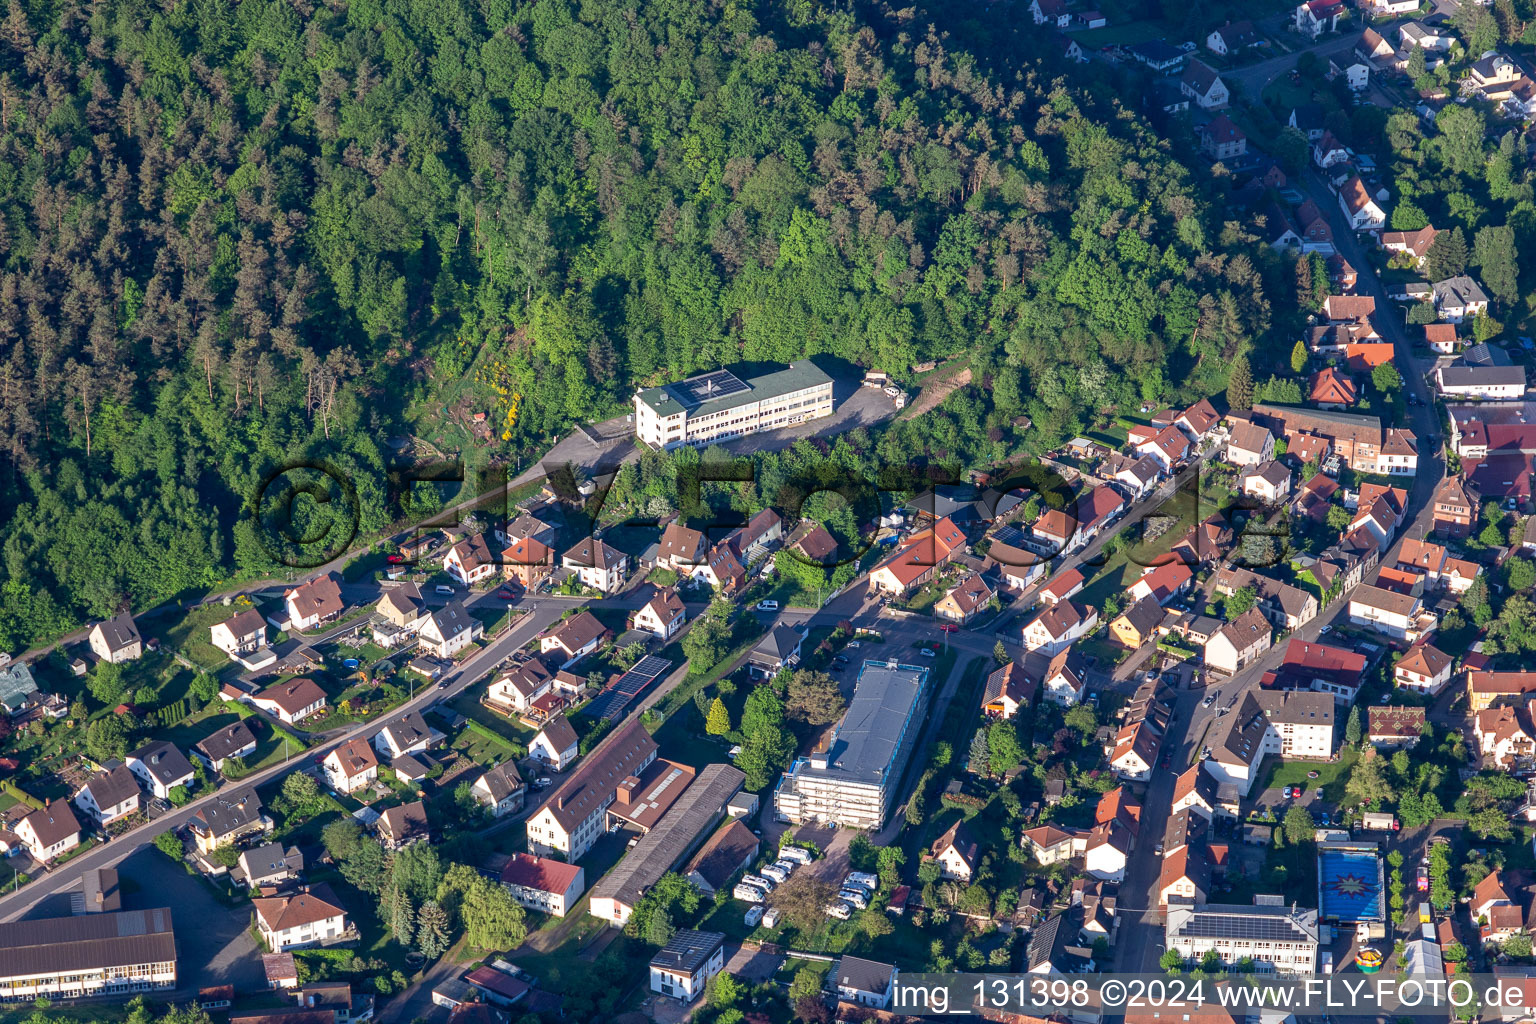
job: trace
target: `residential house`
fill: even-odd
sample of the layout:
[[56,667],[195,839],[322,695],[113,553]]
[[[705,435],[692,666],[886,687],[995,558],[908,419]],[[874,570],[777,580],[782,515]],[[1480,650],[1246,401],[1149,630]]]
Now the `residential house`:
[[805,520],[793,532],[785,545],[786,549],[814,565],[829,566],[835,561],[838,545],[836,540],[825,526],[810,520]]
[[628,568],[628,556],[599,538],[588,536],[582,538],[562,555],[562,566],[574,571],[582,584],[606,594],[614,593],[621,588]]
[[1331,81],[1342,77],[1348,89],[1354,93],[1359,93],[1368,88],[1371,65],[1363,60],[1342,54],[1336,58],[1330,58],[1327,78]]
[[1478,516],[1480,498],[1463,474],[1445,476],[1437,487],[1432,499],[1432,519],[1435,532],[1446,537],[1455,539],[1468,537]]
[[1420,8],[1421,4],[1416,0],[1361,0],[1359,5],[1363,14],[1373,18],[1393,17],[1416,13]]
[[1329,695],[1342,707],[1352,703],[1363,682],[1367,661],[1363,654],[1322,643],[1293,638],[1288,643],[1281,667],[1271,676],[1267,673],[1263,685],[1285,690],[1300,690]]
[[374,745],[378,752],[392,760],[402,755],[419,753],[427,750],[433,741],[432,731],[419,711],[412,710],[389,720],[374,737]]
[[1384,589],[1377,586],[1361,584],[1350,595],[1349,615],[1352,623],[1369,626],[1380,632],[1401,640],[1416,641],[1425,631],[1421,616],[1423,604],[1421,598]]
[[646,603],[630,617],[629,628],[651,633],[663,641],[669,640],[681,630],[687,619],[686,608],[675,590],[669,588],[657,590]]
[[[1354,50],[1354,56],[1378,69],[1383,70],[1397,66],[1396,49],[1375,28],[1366,28],[1357,41]],[[1392,0],[1392,2],[1412,3],[1416,0]]]
[[1180,901],[1188,901],[1196,905],[1204,904],[1212,888],[1212,872],[1209,855],[1204,844],[1191,844],[1167,854],[1163,858],[1156,887],[1159,907],[1170,907]]
[[1272,646],[1273,640],[1270,624],[1258,607],[1252,607],[1216,632],[1204,647],[1204,662],[1209,670],[1232,675],[1259,658]]
[[166,741],[153,741],[127,754],[126,767],[158,798],[167,799],[173,789],[191,784],[195,776],[194,768],[177,747]]
[[828,983],[835,991],[839,1001],[885,1010],[889,1005],[896,983],[897,968],[890,964],[844,955],[834,965]]
[[932,614],[937,618],[962,625],[968,623],[989,606],[997,596],[979,573],[971,573],[947,590],[944,596],[933,605]]
[[659,543],[655,566],[677,572],[681,577],[690,575],[695,567],[704,563],[707,549],[706,538],[702,532],[687,527],[675,520],[666,527]]
[[1332,367],[1327,367],[1312,376],[1308,400],[1324,408],[1347,409],[1354,406],[1358,399],[1358,392],[1354,380]]
[[1256,498],[1266,504],[1279,504],[1287,500],[1290,494],[1292,482],[1292,471],[1280,461],[1269,461],[1245,468],[1239,475],[1239,488],[1243,494]]
[[83,785],[74,798],[75,805],[103,826],[135,812],[140,808],[140,790],[134,775],[123,764],[118,763],[92,777]]
[[330,888],[322,884],[307,888],[295,895],[251,900],[258,930],[268,949],[280,953],[294,949],[327,944],[342,940],[349,930],[345,909]]
[[298,677],[274,684],[259,692],[243,697],[244,701],[290,725],[298,723],[326,706],[327,696],[317,683],[307,677]]
[[1170,423],[1159,431],[1155,436],[1139,444],[1136,449],[1140,454],[1149,456],[1158,462],[1165,474],[1170,473],[1190,455],[1190,443],[1186,434],[1175,425]]
[[1156,637],[1164,618],[1163,609],[1155,598],[1148,596],[1135,601],[1109,624],[1109,633],[1121,646],[1134,651]]
[[430,610],[417,583],[407,581],[399,584],[386,591],[376,606],[379,621],[374,624],[373,631],[375,640],[383,646],[393,646],[417,631]]
[[1009,524],[999,528],[989,535],[989,545],[986,555],[987,567],[996,566],[1001,588],[1016,594],[1024,591],[1044,577],[1049,559],[1034,550],[1021,527]]
[[1458,40],[1447,24],[1431,24],[1421,21],[1413,21],[1399,27],[1400,46],[1404,52],[1415,47],[1425,50],[1427,54],[1444,54],[1449,52]]
[[1245,587],[1252,587],[1257,595],[1257,606],[1277,629],[1292,630],[1315,618],[1319,609],[1317,597],[1308,591],[1238,567],[1218,570],[1215,579],[1215,591],[1225,596],[1230,596]]
[[477,802],[488,809],[493,817],[499,818],[520,810],[524,805],[527,789],[514,761],[508,760],[490,769],[477,778],[470,788]]
[[1127,48],[1132,58],[1158,73],[1169,74],[1183,64],[1187,56],[1185,51],[1168,43],[1161,39],[1150,39],[1131,45]]
[[1450,681],[1454,659],[1432,645],[1422,641],[1413,645],[1394,666],[1394,679],[1397,686],[1431,696],[1438,695]]
[[1214,776],[1219,784],[1233,784],[1240,796],[1246,796],[1254,783],[1258,767],[1266,755],[1277,754],[1288,759],[1325,759],[1332,755],[1336,707],[1333,697],[1327,694],[1261,689],[1245,690],[1233,712],[1215,721],[1209,743],[1213,755],[1203,761],[1204,769]]
[[1350,159],[1350,151],[1329,131],[1325,130],[1313,144],[1311,152],[1312,161],[1318,167],[1325,170],[1334,166],[1345,163]]
[[1461,83],[1463,94],[1496,103],[1509,98],[1511,85],[1524,77],[1520,68],[1513,60],[1503,54],[1488,53],[1471,64],[1467,76]]
[[1262,44],[1262,38],[1251,21],[1243,20],[1235,23],[1230,21],[1210,32],[1205,41],[1206,48],[1212,52],[1224,56]]
[[1342,0],[1306,0],[1294,9],[1294,24],[1297,31],[1310,39],[1316,39],[1325,32],[1330,32],[1336,29],[1338,20],[1344,13]]
[[1432,284],[1433,301],[1441,320],[1456,325],[1473,318],[1487,310],[1489,303],[1488,296],[1474,279],[1466,275],[1457,275]]
[[1460,341],[1456,336],[1456,324],[1424,324],[1424,342],[1432,351],[1446,356],[1455,354]]
[[1160,606],[1166,605],[1189,590],[1195,582],[1193,570],[1183,559],[1166,561],[1146,568],[1141,575],[1127,590],[1128,597],[1134,602],[1150,597]]
[[1219,813],[1218,784],[1215,777],[1206,771],[1198,763],[1189,767],[1176,778],[1169,814],[1174,815],[1182,811],[1188,811],[1200,814],[1209,822]]
[[1056,653],[1050,661],[1042,684],[1042,691],[1044,698],[1063,706],[1070,706],[1083,701],[1086,692],[1087,668],[1083,659],[1069,648]]
[[[1216,953],[1225,968],[1251,969],[1258,975],[1284,974],[1311,977],[1316,971],[1323,932],[1316,909],[1299,907],[1276,898],[1255,896],[1254,905],[1182,903],[1168,906],[1165,925],[1165,946],[1191,963]],[[1155,1012],[1127,1015],[1127,1024],[1156,1024],[1160,1015]],[[1240,1015],[1229,1016],[1224,1012],[1221,1021],[1240,1020]]]
[[1023,628],[1023,642],[1026,649],[1049,655],[1054,655],[1064,650],[1079,638],[1088,634],[1097,627],[1099,620],[1098,610],[1072,601],[1067,601],[1048,607]]
[[34,860],[44,864],[79,845],[80,827],[67,801],[49,801],[41,808],[35,809],[20,819],[13,827],[16,837]]
[[326,755],[321,765],[331,789],[344,794],[350,794],[367,788],[377,781],[379,762],[367,740],[353,737]]
[[428,841],[430,837],[430,828],[424,805],[420,800],[410,803],[390,807],[383,811],[376,824],[377,836],[387,850],[397,850],[417,842]]
[[253,733],[244,720],[239,720],[221,728],[197,743],[191,748],[193,755],[199,758],[213,771],[222,771],[226,763],[233,758],[246,758],[255,753],[257,742]]
[[237,864],[246,885],[256,888],[277,885],[300,877],[304,867],[304,858],[296,847],[290,846],[286,848],[281,843],[270,843],[243,850],[238,857]]
[[746,582],[746,568],[730,541],[723,541],[711,548],[704,562],[694,568],[690,576],[694,581],[706,584],[721,594],[730,594],[740,589]]
[[533,705],[553,689],[556,672],[545,659],[534,657],[513,666],[495,679],[489,686],[485,700],[488,705],[505,714],[509,713],[521,715],[529,712]]
[[1124,878],[1135,834],[1118,820],[1112,820],[1095,826],[1090,832],[1085,844],[1084,859],[1084,870],[1092,878],[1102,881],[1121,882]]
[[1532,725],[1528,707],[1497,706],[1478,711],[1474,717],[1474,735],[1477,741],[1482,767],[1510,770],[1519,761],[1536,757],[1536,726]]
[[1426,226],[1415,231],[1385,231],[1381,236],[1381,247],[1391,252],[1403,254],[1410,258],[1414,267],[1422,267],[1429,248],[1439,231],[1432,226]]
[[1325,112],[1319,103],[1304,103],[1292,108],[1286,121],[1290,127],[1295,128],[1305,136],[1309,142],[1314,142],[1323,136],[1325,129]]
[[1048,25],[1058,28],[1066,28],[1070,26],[1071,20],[1071,14],[1068,10],[1065,0],[1031,0],[1028,8],[1036,25]]
[[466,649],[477,639],[484,636],[484,622],[470,614],[462,602],[456,599],[429,613],[420,623],[418,633],[418,645],[425,652],[436,658],[449,659]]
[[1358,232],[1371,232],[1380,231],[1386,224],[1386,213],[1379,205],[1359,176],[1354,175],[1340,187],[1339,194],[1340,206],[1348,220],[1352,229]]
[[1028,708],[1033,704],[1038,688],[1036,681],[1030,677],[1022,663],[1011,660],[989,674],[982,701],[983,714],[990,718],[1011,719],[1019,710]]
[[1536,83],[1529,78],[1522,77],[1510,83],[1507,87],[1508,95],[1498,104],[1501,116],[1529,121],[1536,118]]
[[957,821],[931,845],[929,855],[939,866],[940,877],[945,880],[969,882],[981,867],[981,846],[962,819]]
[[1038,594],[1039,603],[1049,606],[1069,600],[1082,590],[1086,581],[1082,573],[1077,568],[1071,568],[1057,575]]
[[1180,80],[1181,92],[1190,98],[1195,105],[1208,110],[1218,110],[1226,107],[1230,99],[1229,91],[1215,70],[1199,59],[1190,61]]
[[333,621],[339,617],[346,607],[340,591],[340,577],[334,573],[327,573],[285,592],[284,599],[290,628],[301,631],[310,630],[321,624]]
[[516,902],[528,908],[562,918],[576,905],[585,889],[584,869],[580,866],[516,851],[510,857],[501,872],[500,881]]
[[1226,450],[1225,460],[1235,466],[1250,466],[1274,460],[1275,437],[1265,426],[1245,420],[1235,423]]
[[966,548],[965,533],[947,518],[939,520],[930,528],[913,533],[900,545],[896,551],[869,574],[869,592],[900,597],[923,585],[935,575],[938,568]]
[[442,563],[443,569],[461,585],[469,586],[491,579],[497,575],[502,567],[493,549],[491,535],[483,532],[467,537],[451,546],[444,554]]
[[529,743],[529,756],[553,771],[562,771],[577,760],[579,750],[578,737],[565,716],[559,715],[548,720],[541,729]]
[[189,821],[196,847],[202,854],[207,855],[222,846],[229,845],[254,834],[272,831],[274,823],[263,811],[261,802],[254,789],[248,786],[240,789],[216,792],[202,804]]
[[239,655],[250,653],[266,645],[266,622],[260,613],[253,608],[246,608],[228,619],[210,627],[210,643],[233,658]]
[[1398,706],[1372,706],[1367,711],[1367,741],[1379,748],[1391,748],[1416,745],[1422,737],[1426,723],[1426,710],[1422,707]]
[[599,647],[612,634],[591,612],[583,610],[563,622],[551,633],[543,637],[540,648],[543,653],[556,652],[561,661],[559,667],[568,668]]
[[92,651],[103,661],[114,664],[120,664],[135,660],[142,656],[143,646],[139,632],[130,614],[124,611],[92,627],[88,635],[88,643]]
[[805,635],[791,626],[781,625],[773,628],[747,655],[747,665],[750,672],[770,679],[785,668],[794,669],[799,663]]
[[1305,199],[1297,209],[1295,219],[1301,248],[1304,253],[1317,253],[1327,256],[1335,253],[1332,229],[1316,203],[1310,199]]
[[[705,989],[710,979],[724,969],[724,945],[726,937],[723,933],[681,929],[673,933],[666,945],[652,957],[649,967],[649,987],[651,991],[673,998],[684,1004],[692,1003]],[[1060,0],[1033,0],[1037,4],[1061,3]]]
[[1466,684],[1468,696],[1468,710],[1475,712],[1485,709],[1495,703],[1528,703],[1536,692],[1536,671],[1492,671],[1481,669],[1474,669],[1466,671]]
[[[557,560],[554,549],[536,535],[514,537],[502,551],[498,560],[480,565],[475,582],[492,578],[498,566],[504,578],[517,584],[526,590],[535,588],[547,577],[553,574]],[[476,558],[480,557],[478,551],[470,553]]]

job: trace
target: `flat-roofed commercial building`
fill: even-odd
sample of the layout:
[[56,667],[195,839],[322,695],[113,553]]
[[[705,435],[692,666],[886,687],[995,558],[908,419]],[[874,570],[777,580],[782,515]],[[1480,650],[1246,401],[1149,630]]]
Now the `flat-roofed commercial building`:
[[41,996],[71,998],[176,988],[177,955],[169,908],[86,914],[70,917],[0,923],[0,1000],[13,1001]]
[[792,822],[835,823],[839,826],[877,830],[883,827],[897,796],[904,767],[915,743],[928,699],[926,667],[867,660],[860,672],[851,701],[839,725],[823,746],[806,758],[799,759],[781,779],[775,791],[775,806],[779,818]]
[[682,444],[701,444],[790,426],[833,413],[833,380],[810,360],[801,360],[780,371],[744,380],[726,370],[716,370],[675,383],[641,390],[634,397],[636,438],[655,448],[672,448]]
[[1255,973],[1312,974],[1316,971],[1319,946],[1318,910],[1287,905],[1278,897],[1257,896],[1254,905],[1199,905],[1174,901],[1168,906],[1165,929],[1166,947],[1193,962],[1214,949],[1228,967],[1246,959],[1251,960]]

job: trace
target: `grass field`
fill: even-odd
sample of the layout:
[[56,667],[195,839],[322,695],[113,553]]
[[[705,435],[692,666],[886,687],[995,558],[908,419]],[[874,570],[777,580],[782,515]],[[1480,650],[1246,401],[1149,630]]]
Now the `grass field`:
[[[1349,774],[1359,754],[1351,748],[1346,747],[1335,762],[1318,762],[1304,761],[1286,762],[1272,757],[1266,759],[1261,789],[1276,789],[1288,786],[1299,785],[1309,789],[1324,788],[1324,800],[1334,804],[1342,802]],[[1307,774],[1312,771],[1318,771],[1318,778],[1310,779]]]

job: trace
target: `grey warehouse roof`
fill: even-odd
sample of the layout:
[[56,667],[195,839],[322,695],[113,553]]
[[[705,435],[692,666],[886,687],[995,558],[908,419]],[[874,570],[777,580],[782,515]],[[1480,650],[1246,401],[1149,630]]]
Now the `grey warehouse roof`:
[[831,743],[827,758],[828,768],[810,770],[859,782],[880,783],[898,748],[903,725],[926,686],[928,671],[925,667],[866,661],[861,671],[850,703]]
[[718,370],[673,384],[640,390],[637,397],[653,409],[658,416],[665,417],[686,411],[692,414],[705,407],[711,413],[772,399],[782,395],[831,382],[831,378],[811,361],[802,359],[783,370],[742,381],[729,371]]

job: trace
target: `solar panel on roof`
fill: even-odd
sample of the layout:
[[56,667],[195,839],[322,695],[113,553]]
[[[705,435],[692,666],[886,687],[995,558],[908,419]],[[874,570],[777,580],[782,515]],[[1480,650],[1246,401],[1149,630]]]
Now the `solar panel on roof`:
[[588,710],[590,714],[600,720],[607,720],[617,717],[629,703],[671,667],[671,661],[660,657],[648,655],[644,657],[633,667],[594,699]]
[[750,386],[727,370],[717,370],[674,384],[673,388],[682,393],[688,401],[697,404],[750,390]]

